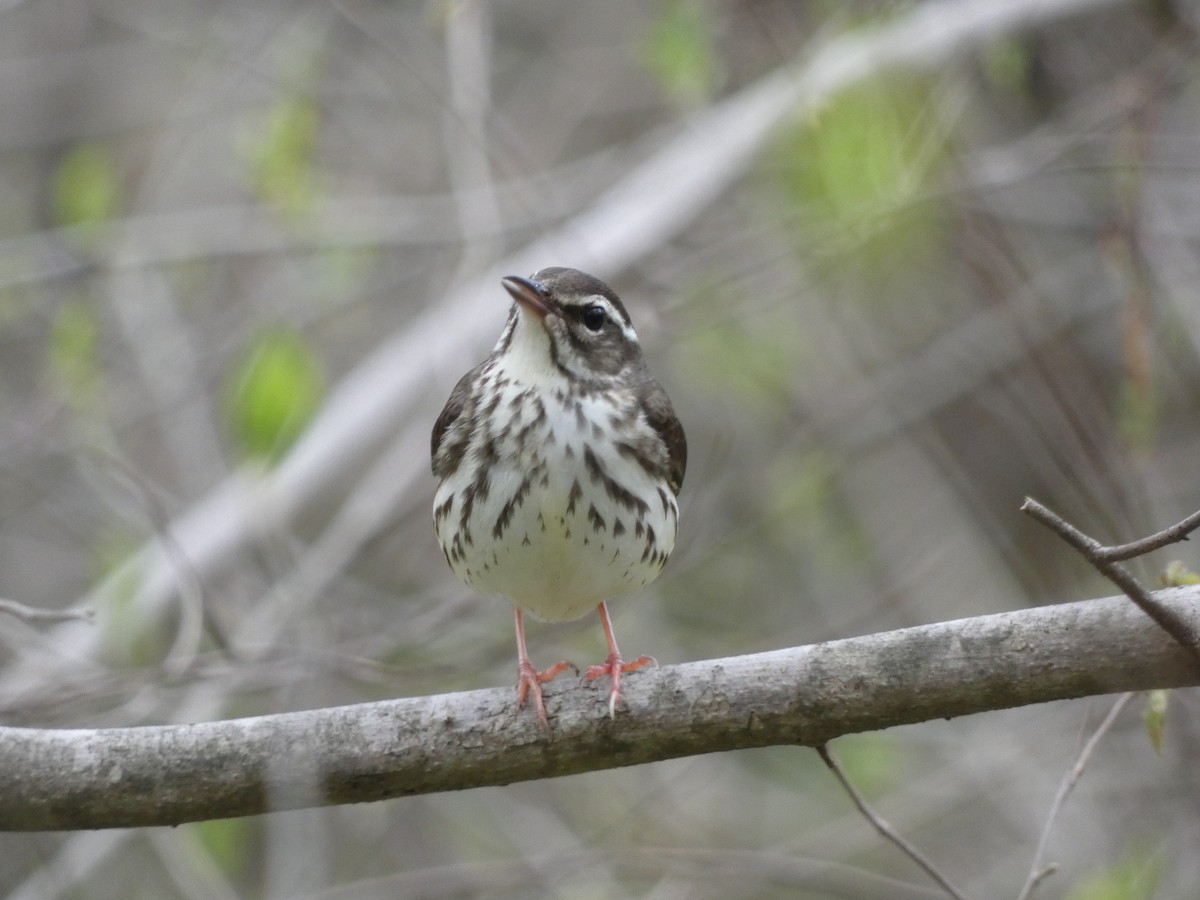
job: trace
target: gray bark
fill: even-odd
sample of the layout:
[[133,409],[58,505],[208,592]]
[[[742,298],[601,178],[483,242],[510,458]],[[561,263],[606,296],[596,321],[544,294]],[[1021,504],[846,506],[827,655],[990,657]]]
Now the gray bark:
[[[781,744],[816,746],[844,734],[1043,702],[1115,692],[1200,684],[1200,671],[1189,655],[1123,596],[954,621],[782,650],[638,671],[624,680],[626,707],[609,720],[605,682],[580,684],[565,676],[545,688],[553,733],[542,730],[531,710],[515,711],[515,689],[508,687],[198,724],[110,729],[46,730],[0,727],[0,828],[11,830],[77,829],[158,825],[517,782],[721,751]],[[1158,591],[1157,599],[1200,628],[1200,587]]]

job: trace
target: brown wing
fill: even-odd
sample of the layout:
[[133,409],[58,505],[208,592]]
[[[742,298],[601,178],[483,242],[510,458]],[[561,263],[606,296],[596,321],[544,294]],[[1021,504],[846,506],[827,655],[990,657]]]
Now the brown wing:
[[661,386],[650,379],[641,386],[641,400],[646,420],[664,442],[668,453],[668,468],[667,479],[672,492],[678,495],[685,475],[687,456],[686,437],[681,423],[675,414],[668,396]]
[[472,402],[471,389],[477,374],[483,364],[479,365],[460,378],[435,423],[431,435],[431,464],[433,475],[443,477],[456,469],[466,445],[466,434],[446,444],[446,435],[452,431],[460,435],[463,429],[454,429],[454,425],[458,422]]

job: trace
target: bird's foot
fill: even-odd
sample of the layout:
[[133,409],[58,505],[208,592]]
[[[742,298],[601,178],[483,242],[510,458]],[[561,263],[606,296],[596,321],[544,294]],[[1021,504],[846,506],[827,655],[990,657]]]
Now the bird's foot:
[[542,671],[538,671],[529,660],[520,660],[518,667],[518,694],[517,701],[518,709],[523,708],[527,698],[531,695],[540,721],[544,727],[549,728],[548,719],[543,701],[542,684],[551,680],[568,668],[579,670],[574,665],[566,661],[560,661]]
[[616,703],[621,699],[620,684],[621,674],[634,671],[647,665],[652,664],[657,667],[657,661],[651,656],[642,656],[627,663],[618,653],[612,652],[604,664],[589,666],[584,677],[589,681],[607,675],[611,677],[611,689],[609,699],[609,710],[611,718],[615,718]]

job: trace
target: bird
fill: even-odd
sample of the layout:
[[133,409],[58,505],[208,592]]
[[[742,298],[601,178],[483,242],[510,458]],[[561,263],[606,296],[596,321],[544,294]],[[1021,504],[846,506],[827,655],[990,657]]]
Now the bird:
[[550,622],[574,621],[594,609],[599,613],[609,651],[604,663],[587,667],[585,680],[609,677],[608,713],[615,719],[623,675],[656,661],[648,655],[625,661],[617,645],[606,601],[614,596],[642,589],[658,577],[675,545],[679,519],[678,497],[686,470],[687,446],[684,431],[665,390],[649,373],[631,318],[614,290],[597,278],[572,268],[549,267],[528,276],[505,276],[500,282],[513,302],[502,332],[492,352],[458,381],[431,431],[431,469],[438,482],[432,506],[436,535],[449,566],[460,579],[477,592],[505,597],[514,607],[518,658],[517,709],[531,699],[542,726],[549,727],[541,685],[574,665],[563,660],[539,671],[528,656],[524,615]]

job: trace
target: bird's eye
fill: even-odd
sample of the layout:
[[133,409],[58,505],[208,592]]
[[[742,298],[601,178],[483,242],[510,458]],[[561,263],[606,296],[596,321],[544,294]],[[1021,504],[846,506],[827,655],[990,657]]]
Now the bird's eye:
[[583,323],[591,332],[599,332],[604,326],[607,320],[607,314],[604,308],[599,305],[594,305],[585,310],[583,317]]

